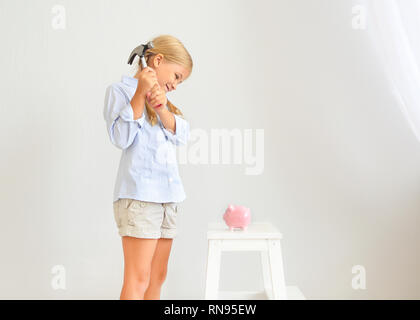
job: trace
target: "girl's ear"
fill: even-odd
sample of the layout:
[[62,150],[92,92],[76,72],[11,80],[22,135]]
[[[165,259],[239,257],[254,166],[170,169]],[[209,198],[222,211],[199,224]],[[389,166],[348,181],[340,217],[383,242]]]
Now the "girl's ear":
[[159,66],[162,62],[163,64],[163,58],[164,56],[160,53],[158,54],[157,54],[155,58]]

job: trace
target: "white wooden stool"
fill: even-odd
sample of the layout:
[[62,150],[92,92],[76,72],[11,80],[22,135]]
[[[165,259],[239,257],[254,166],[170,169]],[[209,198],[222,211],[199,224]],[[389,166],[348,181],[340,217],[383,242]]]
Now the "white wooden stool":
[[[208,246],[208,253],[206,271],[205,298],[214,300],[221,299],[244,299],[248,300],[257,299],[305,299],[298,287],[285,285],[282,256],[280,242],[282,235],[275,226],[268,222],[258,222],[249,224],[246,230],[237,230],[231,231],[223,221],[218,223],[209,223],[207,232]],[[219,291],[219,283],[221,256],[221,251],[260,251],[263,277],[264,287],[264,291]]]

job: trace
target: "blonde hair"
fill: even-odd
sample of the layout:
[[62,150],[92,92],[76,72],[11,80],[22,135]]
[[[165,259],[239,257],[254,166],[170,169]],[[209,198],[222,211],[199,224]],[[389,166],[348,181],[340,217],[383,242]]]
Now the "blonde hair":
[[[185,68],[191,73],[193,67],[193,63],[192,59],[190,55],[182,43],[176,38],[170,35],[160,35],[152,40],[154,48],[148,49],[145,53],[145,58],[148,63],[149,58],[157,54],[162,54],[164,57],[164,61],[166,62],[179,64]],[[146,99],[145,103],[148,117],[150,122],[153,127],[157,123],[157,115],[153,108],[149,104]],[[168,99],[167,104],[170,112],[179,115],[183,117],[182,112],[174,105]],[[141,62],[139,58],[138,66],[137,70],[141,69]]]

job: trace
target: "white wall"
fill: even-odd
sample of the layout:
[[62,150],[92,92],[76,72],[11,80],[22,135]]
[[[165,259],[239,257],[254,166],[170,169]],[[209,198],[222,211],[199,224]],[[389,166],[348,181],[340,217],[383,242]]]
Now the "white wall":
[[[0,234],[0,298],[41,299],[118,299],[122,282],[123,260],[121,242],[113,219],[112,193],[121,151],[110,143],[102,115],[105,88],[124,74],[133,75],[134,68],[127,65],[128,55],[134,47],[160,34],[172,34],[183,42],[195,60],[191,78],[167,96],[187,115],[192,129],[203,129],[209,134],[211,129],[265,129],[264,174],[253,176],[243,174],[247,165],[224,164],[203,165],[179,164],[187,196],[179,217],[180,235],[174,242],[161,299],[202,299],[204,291],[207,222],[220,221],[227,204],[232,203],[250,206],[254,221],[269,220],[282,230],[286,283],[299,286],[308,299],[356,299],[419,298],[419,235],[416,231],[420,207],[420,154],[418,143],[398,108],[370,49],[365,31],[351,29],[352,7],[357,1],[308,0],[270,1],[138,1],[45,1],[1,0],[0,16],[1,49],[0,54],[1,125],[0,190],[2,220]],[[256,252],[222,254],[221,289],[262,289],[262,280]],[[351,286],[353,265],[363,265],[366,269],[366,290],[354,290]],[[51,267],[62,264],[66,271],[66,290],[53,290]],[[66,9],[66,30],[52,29],[53,8],[57,3]]]

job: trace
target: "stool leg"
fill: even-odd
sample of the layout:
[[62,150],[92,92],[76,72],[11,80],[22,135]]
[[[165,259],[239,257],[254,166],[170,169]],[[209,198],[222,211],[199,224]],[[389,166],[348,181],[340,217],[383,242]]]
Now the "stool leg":
[[208,253],[206,271],[205,300],[210,300],[208,299],[214,300],[218,299],[219,281],[220,272],[221,252],[221,240],[208,240]]
[[271,300],[272,298],[272,293],[271,280],[270,269],[268,251],[260,251],[260,253],[262,272],[264,285],[264,289],[268,299]]
[[268,250],[270,268],[273,297],[273,299],[277,300],[282,299],[287,299],[286,287],[285,284],[283,266],[282,255],[280,243],[280,240],[269,240],[269,252]]

